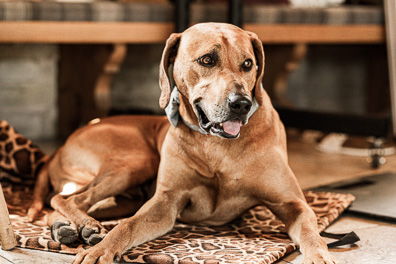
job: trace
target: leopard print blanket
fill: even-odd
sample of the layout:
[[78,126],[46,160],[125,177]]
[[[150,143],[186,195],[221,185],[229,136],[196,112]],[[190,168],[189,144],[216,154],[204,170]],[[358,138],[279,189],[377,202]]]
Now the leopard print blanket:
[[[292,242],[286,233],[284,225],[266,208],[261,205],[248,211],[238,219],[224,226],[216,227],[210,227],[196,226],[177,223],[171,232],[159,238],[129,250],[122,256],[120,262],[124,263],[199,264],[214,264],[227,263],[252,264],[263,263],[268,264],[276,261],[297,248]],[[17,237],[18,246],[21,247],[70,254],[74,254],[90,246],[81,243],[68,246],[59,244],[51,239],[49,228],[43,225],[44,212],[40,220],[34,223],[27,223],[26,211],[32,196],[31,188],[3,183],[3,189],[8,206],[13,227]],[[340,215],[353,201],[354,197],[348,194],[320,193],[309,191],[305,193],[306,199],[317,215],[319,230],[322,231]],[[109,230],[122,220],[121,219],[102,223]]]

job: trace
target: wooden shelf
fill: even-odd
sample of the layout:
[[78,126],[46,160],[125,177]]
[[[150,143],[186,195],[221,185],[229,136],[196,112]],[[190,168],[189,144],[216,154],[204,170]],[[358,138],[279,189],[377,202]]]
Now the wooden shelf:
[[[36,21],[12,21],[0,22],[0,43],[41,43],[78,44],[135,43],[164,43],[169,36],[174,30],[174,23],[128,22],[58,22]],[[385,28],[381,25],[329,25],[273,24],[245,24],[244,29],[257,33],[260,39],[265,43],[281,44],[286,43],[341,44],[373,44],[385,42]]]
[[137,43],[163,43],[173,31],[174,27],[173,23],[128,22],[58,22],[36,21],[27,21],[23,22],[0,22],[0,43],[48,43],[71,44],[84,44]]
[[380,25],[329,25],[285,24],[270,24],[266,25],[260,24],[245,24],[244,29],[255,32],[264,43],[301,43],[324,44],[368,44],[385,43],[385,31],[384,26]]

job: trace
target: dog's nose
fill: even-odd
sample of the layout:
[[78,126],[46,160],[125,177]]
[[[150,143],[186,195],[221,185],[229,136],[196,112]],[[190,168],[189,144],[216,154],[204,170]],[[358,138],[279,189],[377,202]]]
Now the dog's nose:
[[252,104],[251,100],[248,99],[240,95],[234,95],[229,98],[229,106],[232,112],[238,115],[244,115],[248,113],[250,111]]

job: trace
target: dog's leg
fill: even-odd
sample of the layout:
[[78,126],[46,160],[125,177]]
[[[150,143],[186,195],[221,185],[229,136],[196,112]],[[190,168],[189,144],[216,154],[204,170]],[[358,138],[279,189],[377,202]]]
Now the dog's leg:
[[[161,157],[161,164],[158,170],[157,184],[154,196],[144,204],[134,216],[123,221],[109,232],[103,240],[93,247],[78,254],[73,263],[76,264],[92,264],[97,263],[106,264],[113,263],[114,257],[120,257],[125,250],[156,238],[169,232],[173,227],[177,217],[187,204],[190,198],[191,192],[200,182],[193,180],[191,169],[174,157],[172,148],[165,153],[169,154]],[[169,143],[172,146],[173,141]]]
[[[76,193],[68,196],[56,195],[51,200],[51,206],[67,218],[78,227],[81,237],[85,243],[92,245],[96,244],[102,240],[107,233],[107,230],[95,219],[87,214],[88,210],[97,203],[109,197],[115,196],[124,192],[131,188],[135,187],[154,177],[150,169],[148,172],[145,168],[140,168],[130,171],[130,167],[124,164],[113,164],[105,167],[111,168],[116,171],[109,171],[105,170],[99,173],[100,175],[91,182]],[[140,166],[145,165],[144,161]]]
[[175,223],[177,215],[184,207],[188,200],[186,193],[176,193],[176,191],[172,193],[159,191],[157,189],[155,196],[144,204],[138,212],[134,216],[123,221],[112,230],[100,243],[89,249],[79,253],[73,262],[75,264],[112,263],[115,257],[120,257],[125,250],[156,238],[170,231]]
[[260,180],[251,185],[253,193],[257,193],[259,198],[286,226],[289,235],[293,241],[300,246],[300,250],[303,254],[304,258],[303,264],[333,264],[338,263],[335,259],[328,251],[326,243],[320,236],[317,225],[317,219],[313,211],[307,203],[293,173],[285,160],[280,157],[275,161],[284,166],[279,166],[269,175],[278,175],[278,177],[273,177],[270,185],[264,180]]
[[[111,218],[113,219],[129,215],[129,216],[136,212],[144,203],[147,199],[144,197],[138,197],[135,195],[131,198],[120,195],[115,197],[110,197],[97,203],[88,210],[88,215],[96,219],[107,219]],[[51,231],[51,236],[54,241],[64,244],[73,244],[78,237],[78,231],[76,225],[57,211],[54,211],[46,215],[46,222]],[[86,243],[93,244],[97,243],[102,238],[95,236],[91,238],[86,239]]]
[[[95,219],[87,214],[88,210],[96,201],[87,197],[91,197],[89,187],[86,190],[80,193],[66,197],[59,194],[54,196],[51,200],[51,206],[57,211],[65,215],[67,220],[74,224],[78,229],[81,237],[85,243],[90,245],[94,245],[100,242],[107,233],[106,229]],[[57,230],[51,228],[51,232],[55,231]]]
[[34,189],[33,200],[33,201],[28,210],[27,216],[29,222],[33,222],[34,220],[41,211],[44,205],[44,201],[48,195],[50,186],[48,174],[48,162],[47,162],[40,171],[37,178]]
[[109,197],[97,203],[91,207],[88,211],[88,215],[96,219],[114,219],[116,218],[130,216],[137,212],[143,204],[147,201],[149,197],[144,193],[140,192],[141,186],[138,186],[132,195],[128,190],[128,194]]
[[286,225],[289,235],[295,243],[299,246],[304,258],[303,263],[306,264],[333,264],[338,263],[330,253],[324,240],[320,237],[317,225],[317,220],[315,215],[312,210],[303,199],[302,199],[291,202],[276,204],[267,204],[271,211]]
[[46,215],[46,221],[51,231],[51,236],[54,241],[64,244],[71,244],[75,242],[78,238],[78,234],[77,227],[72,223],[65,217],[58,212],[57,211],[53,211]]

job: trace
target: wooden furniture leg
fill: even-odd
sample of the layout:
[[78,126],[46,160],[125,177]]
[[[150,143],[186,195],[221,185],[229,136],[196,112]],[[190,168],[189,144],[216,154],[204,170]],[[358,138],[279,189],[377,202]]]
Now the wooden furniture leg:
[[387,38],[387,44],[388,56],[389,70],[390,86],[391,102],[393,133],[393,135],[396,139],[396,49],[396,38],[395,34],[396,28],[396,2],[391,0],[385,0],[384,5],[385,11],[385,15]]
[[9,250],[15,247],[16,246],[16,242],[15,237],[11,223],[7,207],[2,189],[0,183],[0,240],[1,248],[4,250]]
[[271,66],[266,68],[264,78],[264,87],[274,102],[275,103],[285,107],[291,107],[292,103],[287,99],[287,82],[290,74],[296,70],[302,60],[306,56],[307,50],[307,45],[302,43],[290,45],[269,45],[264,47],[266,54],[266,63]]
[[58,90],[58,134],[59,138],[64,139],[80,126],[95,118],[106,116],[110,107],[110,86],[113,75],[118,72],[120,66],[124,59],[126,52],[126,44],[104,45],[60,45],[59,87]]
[[123,44],[115,44],[112,51],[109,55],[107,60],[104,66],[102,73],[98,78],[94,90],[94,97],[96,105],[97,113],[101,116],[106,116],[110,110],[111,104],[111,93],[111,85],[114,75],[119,72],[121,65],[125,58],[127,51],[127,46]]

